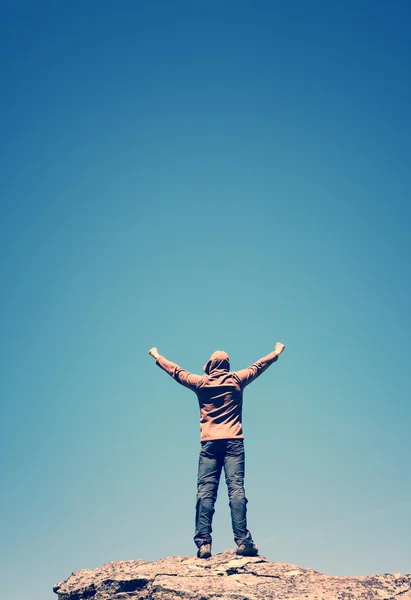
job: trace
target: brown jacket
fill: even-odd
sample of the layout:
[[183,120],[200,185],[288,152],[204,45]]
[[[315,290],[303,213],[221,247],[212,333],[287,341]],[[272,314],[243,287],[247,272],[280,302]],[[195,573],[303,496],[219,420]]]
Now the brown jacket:
[[242,426],[242,409],[243,389],[265,371],[279,357],[273,352],[260,359],[247,368],[236,372],[230,371],[230,362],[227,353],[223,351],[215,351],[204,367],[205,375],[192,374],[161,356],[157,359],[156,363],[179,383],[195,392],[198,399],[200,410],[200,441],[206,441],[218,439],[244,438]]

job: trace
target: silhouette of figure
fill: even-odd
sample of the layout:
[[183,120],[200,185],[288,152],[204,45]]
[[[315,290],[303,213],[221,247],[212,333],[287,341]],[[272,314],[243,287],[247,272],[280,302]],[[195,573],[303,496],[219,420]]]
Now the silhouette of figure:
[[198,467],[197,494],[194,541],[198,549],[197,556],[202,559],[211,557],[212,529],[212,521],[221,472],[224,467],[226,483],[228,488],[229,502],[234,539],[237,545],[236,553],[245,556],[253,556],[258,554],[258,549],[247,528],[246,513],[247,501],[244,488],[245,460],[244,445],[244,436],[242,426],[242,405],[244,388],[259,376],[278,359],[285,347],[282,343],[277,343],[273,352],[258,360],[247,368],[236,372],[230,370],[230,359],[226,352],[219,350],[213,353],[203,369],[204,375],[192,374],[159,354],[155,346],[148,353],[156,360],[156,364],[182,385],[197,393],[200,410],[200,450]]

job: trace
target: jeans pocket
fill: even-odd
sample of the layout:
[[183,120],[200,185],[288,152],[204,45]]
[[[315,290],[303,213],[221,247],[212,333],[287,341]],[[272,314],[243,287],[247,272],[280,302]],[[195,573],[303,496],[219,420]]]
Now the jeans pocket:
[[201,457],[213,458],[215,455],[215,449],[216,451],[214,439],[210,441],[201,442],[200,454],[200,458]]
[[227,454],[234,455],[239,455],[243,453],[244,451],[244,443],[243,439],[232,439],[227,441]]

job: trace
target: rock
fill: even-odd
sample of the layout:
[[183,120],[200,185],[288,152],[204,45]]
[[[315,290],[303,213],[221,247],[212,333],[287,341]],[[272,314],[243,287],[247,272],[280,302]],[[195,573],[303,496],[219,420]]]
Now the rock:
[[54,586],[53,590],[60,600],[157,600],[264,600],[269,599],[288,600],[358,600],[411,600],[411,575],[393,574],[384,574],[372,576],[328,576],[316,571],[285,563],[273,563],[261,556],[253,557],[239,557],[232,551],[227,551],[205,560],[194,557],[170,557],[151,562],[140,560],[127,560],[108,563],[94,570],[87,569],[75,572],[66,580]]

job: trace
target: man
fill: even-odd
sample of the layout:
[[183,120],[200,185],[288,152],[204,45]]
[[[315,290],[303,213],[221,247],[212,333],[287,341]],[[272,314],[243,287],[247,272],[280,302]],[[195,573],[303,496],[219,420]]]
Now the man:
[[211,543],[212,521],[220,476],[223,466],[228,491],[234,539],[237,545],[236,553],[245,556],[254,556],[258,554],[258,549],[247,528],[246,515],[246,500],[244,488],[245,459],[244,448],[244,438],[242,426],[242,401],[244,388],[276,361],[285,348],[283,344],[277,343],[273,352],[257,361],[247,368],[236,372],[230,371],[230,359],[225,351],[217,351],[213,353],[204,368],[205,375],[192,374],[160,355],[154,346],[148,353],[156,360],[156,364],[182,385],[196,392],[200,409],[200,421],[201,445],[198,470],[198,484],[194,541],[198,549],[197,556],[201,558],[209,558],[211,554]]

